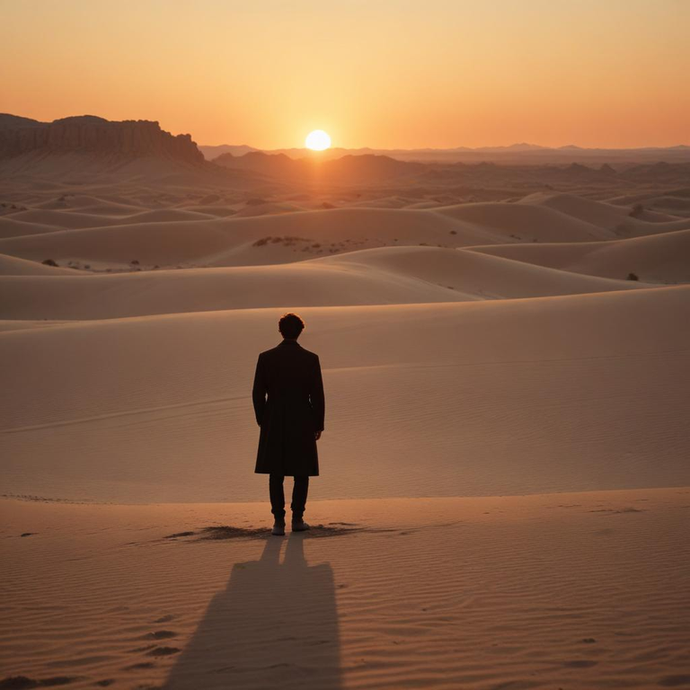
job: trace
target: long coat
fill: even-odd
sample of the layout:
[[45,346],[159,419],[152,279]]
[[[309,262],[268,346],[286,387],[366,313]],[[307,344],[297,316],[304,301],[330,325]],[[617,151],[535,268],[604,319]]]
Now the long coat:
[[260,435],[255,472],[267,474],[319,476],[319,468],[315,432],[324,430],[325,401],[320,363],[317,355],[301,347],[296,340],[285,339],[279,345],[260,354],[257,363],[252,395],[256,419],[260,427]]

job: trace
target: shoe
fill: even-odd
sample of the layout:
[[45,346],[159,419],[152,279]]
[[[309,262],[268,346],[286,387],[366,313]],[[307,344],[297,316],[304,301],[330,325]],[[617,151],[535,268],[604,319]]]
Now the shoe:
[[310,529],[310,525],[305,522],[301,519],[297,520],[292,520],[292,531],[294,532],[301,531],[305,531]]
[[272,530],[272,535],[281,536],[285,536],[285,522],[275,520]]

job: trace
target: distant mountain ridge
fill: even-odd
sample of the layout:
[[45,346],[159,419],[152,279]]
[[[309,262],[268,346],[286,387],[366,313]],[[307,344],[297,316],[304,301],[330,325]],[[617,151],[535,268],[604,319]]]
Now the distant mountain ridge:
[[555,149],[524,143],[504,147],[404,150],[359,149],[355,150],[336,148],[321,152],[298,149],[269,152],[256,150],[247,145],[210,147],[213,151],[226,150],[208,162],[200,149],[208,151],[208,147],[198,147],[189,134],[174,135],[162,129],[158,122],[143,120],[110,121],[94,115],[67,117],[49,123],[10,114],[0,114],[0,176],[35,174],[86,180],[100,174],[167,179],[188,174],[210,180],[231,181],[234,186],[247,189],[264,184],[305,184],[309,186],[355,186],[392,181],[407,186],[429,185],[455,188],[454,193],[469,197],[480,181],[492,187],[510,184],[521,169],[520,175],[549,184],[561,178],[567,181],[600,182],[604,179],[669,180],[676,186],[685,185],[690,168],[690,147],[683,145],[662,149],[606,150],[568,146]]
[[301,180],[307,182],[323,182],[341,184],[352,184],[367,183],[400,177],[409,177],[424,170],[424,164],[402,161],[386,156],[369,154],[349,155],[323,160],[317,157],[307,157],[300,159],[294,159],[283,153],[271,154],[258,151],[252,151],[240,156],[234,156],[229,153],[222,154],[213,160],[214,164],[227,168],[255,172],[274,177],[286,177],[292,180]]
[[158,122],[142,120],[110,121],[100,117],[88,115],[63,118],[47,123],[8,114],[0,114],[0,157],[5,159],[31,154],[83,154],[116,156],[127,159],[148,157],[176,161],[199,166],[205,163],[204,157],[189,134],[173,135],[161,129]]
[[293,160],[317,158],[321,160],[329,160],[349,155],[354,156],[371,155],[384,156],[398,160],[429,163],[451,163],[464,162],[469,163],[488,162],[518,164],[554,164],[589,163],[599,165],[606,163],[690,162],[690,146],[684,145],[669,147],[644,147],[633,149],[615,149],[587,148],[571,145],[553,148],[526,143],[519,143],[507,146],[471,148],[461,147],[446,149],[376,149],[367,147],[355,149],[334,148],[318,153],[302,148],[262,150],[245,145],[198,146],[200,150],[208,160],[214,160],[220,155],[229,153],[236,157],[253,152],[275,155],[282,154]]

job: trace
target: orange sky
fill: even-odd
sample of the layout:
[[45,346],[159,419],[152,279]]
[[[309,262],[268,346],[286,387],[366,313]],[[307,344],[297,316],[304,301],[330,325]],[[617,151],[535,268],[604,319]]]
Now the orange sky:
[[153,119],[173,133],[190,132],[199,144],[244,143],[263,148],[301,146],[308,131],[319,128],[330,132],[334,146],[400,148],[506,145],[524,141],[541,144],[621,147],[690,144],[690,0],[241,0],[0,0],[3,29],[0,57],[4,75],[0,110],[42,120],[87,113],[114,119]]

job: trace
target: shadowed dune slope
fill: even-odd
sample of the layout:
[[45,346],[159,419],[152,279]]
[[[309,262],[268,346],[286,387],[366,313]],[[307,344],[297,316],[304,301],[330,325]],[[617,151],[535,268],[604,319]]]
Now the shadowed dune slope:
[[347,253],[342,255],[283,265],[139,272],[112,275],[92,275],[80,273],[72,277],[44,278],[0,277],[0,289],[7,298],[0,308],[0,319],[86,319],[117,318],[155,314],[264,307],[332,306],[463,301],[490,298],[514,298],[598,292],[644,287],[644,284],[586,276],[463,250],[425,247],[389,247]]
[[571,194],[536,193],[528,196],[517,202],[521,205],[540,208],[550,208],[570,217],[576,218],[606,230],[631,233],[637,235],[643,235],[689,228],[690,224],[688,220],[682,219],[671,220],[665,222],[651,221],[635,218],[630,215],[632,209]]
[[[437,245],[458,247],[516,241],[586,241],[613,237],[608,231],[547,208],[507,203],[488,203],[449,207],[432,210],[353,208],[298,212],[255,217],[209,218],[205,220],[185,220],[181,215],[174,223],[157,220],[159,211],[142,214],[151,222],[131,223],[109,218],[110,226],[86,229],[75,229],[57,234],[0,240],[0,252],[40,260],[48,256],[55,259],[74,259],[124,265],[135,259],[153,265],[201,264],[219,266],[270,264],[294,261],[320,254],[386,245]],[[259,247],[253,243],[266,239]],[[286,246],[286,238],[293,242]],[[175,214],[188,212],[169,211]]]
[[[685,485],[690,483],[685,431],[690,402],[679,382],[690,377],[690,286],[523,300],[411,305],[301,308],[307,327],[301,344],[320,354],[329,406],[321,451],[320,498],[457,495],[490,495]],[[276,320],[284,309],[257,309],[101,321],[0,333],[0,360],[14,363],[4,375],[0,438],[4,493],[131,501],[171,501],[263,500],[265,479],[252,474],[258,434],[249,397],[257,353],[277,343]]]
[[[72,258],[125,265],[135,258],[143,263],[160,265],[199,262],[215,265],[249,265],[279,263],[307,258],[321,250],[326,254],[333,243],[338,243],[341,250],[381,244],[444,244],[458,246],[495,242],[495,235],[476,228],[464,227],[450,218],[424,211],[365,209],[335,209],[244,218],[213,219],[204,221],[152,222],[62,232],[55,236],[14,238],[0,241],[0,252],[40,260],[48,256],[57,260]],[[280,238],[280,242],[268,242],[261,246],[253,246],[255,241],[267,238]],[[299,238],[293,246],[284,246],[283,238]],[[304,247],[313,248],[313,252],[303,252]]]
[[135,224],[151,222],[169,222],[192,221],[205,221],[215,218],[212,215],[185,209],[176,209],[164,209],[150,210],[139,212],[118,220],[118,224]]
[[[80,276],[72,269],[48,266],[37,262],[0,254],[0,277],[5,276],[71,276],[69,277]],[[8,294],[5,299],[9,298]],[[18,296],[21,300],[21,296]]]
[[55,320],[40,320],[36,321],[28,320],[0,320],[0,332],[7,331],[26,330],[36,328],[47,328],[68,323],[63,321]]
[[120,216],[128,216],[148,210],[137,205],[120,203],[91,196],[72,195],[50,199],[33,205],[32,209],[57,210],[70,210],[89,215]]
[[15,219],[13,216],[0,217],[0,239],[16,237],[20,237],[28,235],[49,233],[55,231],[63,229],[57,226],[24,221]]
[[122,217],[109,217],[96,214],[89,214],[71,210],[29,209],[12,215],[12,218],[27,223],[34,223],[42,225],[49,225],[56,226],[62,229],[78,229],[119,225],[123,223]]
[[361,266],[452,288],[458,291],[490,298],[505,299],[611,291],[631,288],[630,281],[601,279],[581,281],[582,276],[558,270],[534,270],[534,265],[512,260],[502,261],[478,259],[479,254],[465,249],[454,249],[431,247],[385,247],[364,250],[313,260],[309,263],[345,268]]
[[461,222],[484,229],[498,237],[516,237],[526,241],[561,242],[587,241],[612,238],[611,233],[595,224],[587,221],[572,217],[557,210],[542,206],[501,202],[464,204],[439,208],[429,212],[453,218]]
[[607,242],[589,243],[522,245],[496,245],[470,248],[473,251],[585,274],[621,279],[634,272],[642,281],[669,283],[681,283],[690,282],[690,230],[681,230],[662,234]]

